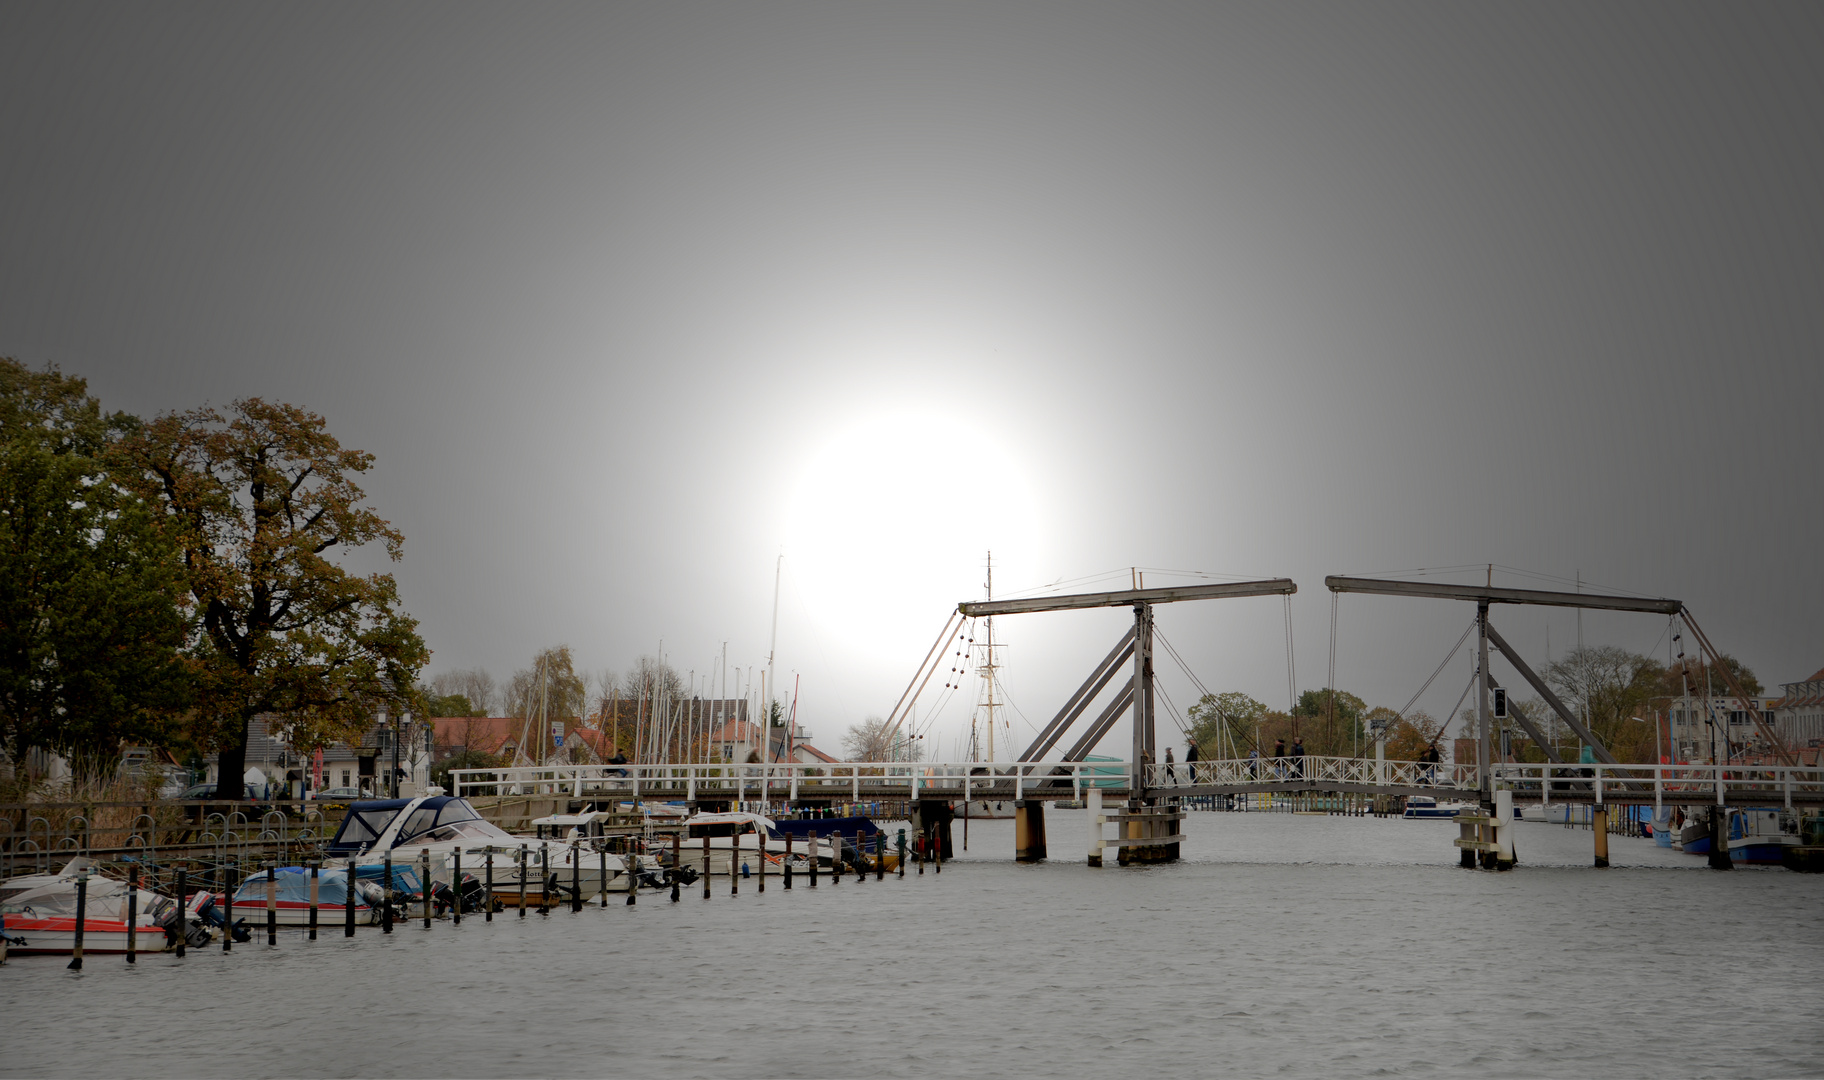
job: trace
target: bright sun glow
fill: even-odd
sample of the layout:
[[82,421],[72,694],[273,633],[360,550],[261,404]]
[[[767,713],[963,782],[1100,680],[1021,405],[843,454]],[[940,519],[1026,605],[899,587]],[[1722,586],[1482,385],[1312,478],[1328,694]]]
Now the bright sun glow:
[[840,430],[816,451],[800,473],[789,501],[785,553],[810,613],[824,632],[838,635],[843,647],[867,654],[905,656],[908,671],[918,657],[904,654],[910,640],[924,642],[958,600],[981,596],[985,553],[995,551],[996,586],[1028,585],[1041,564],[1042,529],[1026,469],[997,439],[945,413],[905,411],[868,416]]

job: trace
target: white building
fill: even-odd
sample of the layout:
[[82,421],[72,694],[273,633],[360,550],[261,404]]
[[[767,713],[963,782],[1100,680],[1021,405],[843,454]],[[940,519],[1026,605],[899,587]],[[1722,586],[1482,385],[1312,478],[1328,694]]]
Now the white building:
[[1776,697],[1768,696],[1746,698],[1693,695],[1689,697],[1671,699],[1668,714],[1669,738],[1679,762],[1704,763],[1712,762],[1712,746],[1717,757],[1725,758],[1764,748],[1765,739],[1755,722],[1756,715],[1770,725],[1774,724]]
[[1795,750],[1824,748],[1824,668],[1802,681],[1783,684],[1784,696],[1772,703],[1776,730],[1789,747]]

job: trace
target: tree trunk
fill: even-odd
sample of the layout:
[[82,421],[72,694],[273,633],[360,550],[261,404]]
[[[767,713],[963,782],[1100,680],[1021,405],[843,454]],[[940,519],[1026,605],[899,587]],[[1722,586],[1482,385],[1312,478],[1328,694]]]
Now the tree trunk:
[[244,779],[246,751],[251,715],[243,715],[237,737],[232,741],[223,745],[218,752],[218,776],[215,797],[221,800],[242,800],[245,796]]

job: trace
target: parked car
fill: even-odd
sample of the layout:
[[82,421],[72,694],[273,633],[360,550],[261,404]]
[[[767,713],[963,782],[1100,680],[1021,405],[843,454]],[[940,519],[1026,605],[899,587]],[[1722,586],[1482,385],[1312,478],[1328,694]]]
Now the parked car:
[[362,799],[362,794],[359,788],[350,786],[339,786],[330,788],[320,789],[311,793],[309,797],[312,800],[335,801],[352,801]]

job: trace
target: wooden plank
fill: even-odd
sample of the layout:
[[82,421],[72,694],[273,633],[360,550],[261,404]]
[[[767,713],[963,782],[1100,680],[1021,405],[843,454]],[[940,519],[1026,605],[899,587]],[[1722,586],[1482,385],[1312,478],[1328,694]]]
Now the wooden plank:
[[1168,844],[1185,842],[1187,838],[1184,834],[1174,834],[1162,837],[1107,839],[1101,840],[1102,846],[1109,847],[1162,846]]

